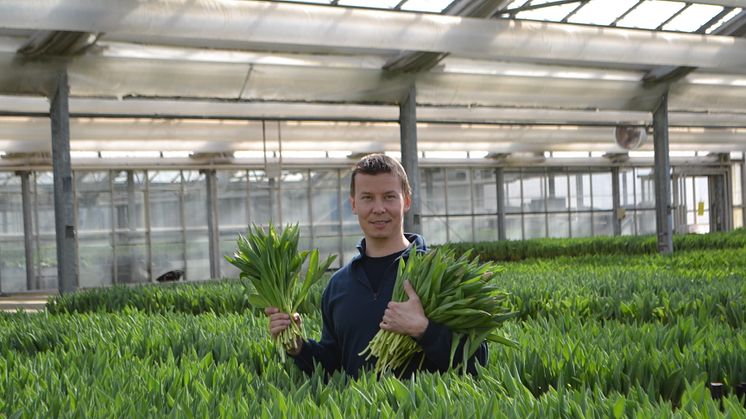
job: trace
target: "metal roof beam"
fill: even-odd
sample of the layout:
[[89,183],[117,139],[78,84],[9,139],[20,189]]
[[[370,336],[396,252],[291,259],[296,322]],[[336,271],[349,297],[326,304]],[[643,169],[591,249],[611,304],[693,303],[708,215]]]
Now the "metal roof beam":
[[590,63],[692,66],[706,68],[728,69],[738,72],[746,72],[746,40],[720,36],[708,36],[610,28],[588,27],[558,23],[482,19],[391,11],[370,10],[254,1],[193,2],[170,0],[143,2],[136,0],[68,0],[63,3],[52,0],[7,0],[0,3],[0,27],[23,29],[60,30],[106,33],[106,39],[126,39],[130,37],[162,37],[194,43],[202,39],[234,45],[258,43],[317,47],[321,49],[338,48],[354,48],[366,50],[404,50],[446,53],[464,57],[541,61],[560,60],[586,64]]
[[[678,80],[695,71],[697,67],[693,66],[661,66],[653,69],[646,74],[643,79],[647,85],[653,85],[663,83],[669,83]],[[726,24],[714,30],[712,35],[735,36],[742,36],[746,35],[746,9],[734,17]]]
[[[382,69],[397,72],[416,72],[429,70],[436,66],[439,62],[449,54],[445,53],[440,53],[413,51],[403,51],[384,65]],[[454,3],[445,11],[445,15],[471,17],[479,18],[490,17],[510,3],[511,0],[462,0]]]

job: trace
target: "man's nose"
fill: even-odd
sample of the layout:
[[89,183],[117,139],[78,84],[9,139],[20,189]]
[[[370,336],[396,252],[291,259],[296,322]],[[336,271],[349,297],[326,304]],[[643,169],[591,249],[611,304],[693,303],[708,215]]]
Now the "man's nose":
[[385,208],[382,201],[380,200],[375,200],[374,203],[373,208],[373,212],[376,213],[381,213],[385,212]]

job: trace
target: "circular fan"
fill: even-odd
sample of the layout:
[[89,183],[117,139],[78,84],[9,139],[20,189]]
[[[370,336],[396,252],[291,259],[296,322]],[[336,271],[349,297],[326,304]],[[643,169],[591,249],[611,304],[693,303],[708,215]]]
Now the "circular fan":
[[644,144],[647,138],[647,133],[644,127],[623,125],[615,127],[615,138],[618,145],[627,150],[633,150],[638,148]]

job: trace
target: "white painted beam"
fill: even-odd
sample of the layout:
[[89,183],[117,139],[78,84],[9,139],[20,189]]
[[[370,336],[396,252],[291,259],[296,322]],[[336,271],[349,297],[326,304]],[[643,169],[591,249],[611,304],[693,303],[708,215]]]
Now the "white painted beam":
[[192,44],[201,39],[221,42],[231,46],[256,44],[309,47],[327,50],[335,48],[373,50],[401,50],[443,52],[462,57],[523,60],[558,60],[581,63],[614,63],[686,66],[746,71],[746,40],[730,37],[684,34],[613,28],[590,27],[557,23],[504,20],[494,20],[425,14],[255,1],[207,1],[165,0],[145,2],[133,0],[6,0],[0,3],[0,27],[19,29],[63,30],[105,33],[109,40],[126,39],[130,37],[163,37]]

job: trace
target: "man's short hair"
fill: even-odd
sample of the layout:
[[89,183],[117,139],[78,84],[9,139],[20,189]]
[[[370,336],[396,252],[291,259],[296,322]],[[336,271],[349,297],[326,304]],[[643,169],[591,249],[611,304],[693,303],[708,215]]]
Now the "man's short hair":
[[355,196],[355,177],[357,173],[369,175],[375,175],[383,173],[391,173],[400,179],[402,190],[405,196],[411,196],[412,191],[409,183],[407,175],[402,165],[396,160],[390,157],[380,153],[366,155],[357,162],[353,168],[351,176],[350,191],[351,196]]

